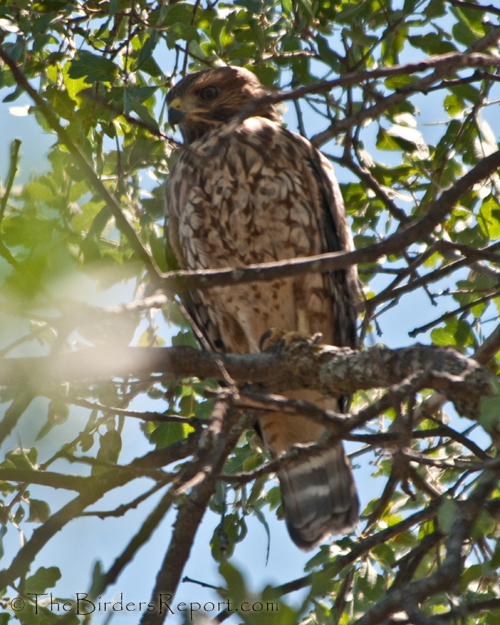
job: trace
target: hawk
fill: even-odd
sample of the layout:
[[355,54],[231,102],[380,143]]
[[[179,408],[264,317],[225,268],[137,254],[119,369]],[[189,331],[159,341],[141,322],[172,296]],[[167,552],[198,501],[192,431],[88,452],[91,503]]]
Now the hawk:
[[[237,268],[251,264],[280,261],[330,252],[354,249],[341,194],[331,165],[309,141],[285,129],[274,106],[257,100],[267,93],[253,72],[237,67],[221,67],[190,74],[175,85],[167,95],[170,125],[180,127],[184,146],[170,173],[166,194],[168,248],[175,254],[179,268],[190,270]],[[321,333],[324,344],[354,347],[357,292],[357,276],[355,268],[325,274],[313,273],[281,279],[190,292],[184,299],[185,306],[213,350],[243,354],[260,351],[260,338],[269,328],[309,334]],[[285,519],[292,540],[303,550],[314,547],[330,534],[346,532],[357,525],[359,504],[353,479],[342,445],[340,441],[327,449],[278,471]],[[324,427],[306,418],[267,411],[259,419],[258,426],[264,442],[272,457],[277,457],[295,445],[317,442],[325,431]],[[340,409],[338,400],[310,390],[286,392],[287,397],[309,401],[325,409]],[[253,107],[249,117],[241,114]]]

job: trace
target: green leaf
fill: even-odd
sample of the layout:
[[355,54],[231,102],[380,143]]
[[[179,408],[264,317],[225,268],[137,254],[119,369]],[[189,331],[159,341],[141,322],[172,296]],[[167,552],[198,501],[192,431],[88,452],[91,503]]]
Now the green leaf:
[[179,3],[170,4],[166,14],[166,18],[163,22],[164,25],[169,25],[177,23],[191,24],[194,17],[194,13],[195,5],[190,3],[182,2],[177,2]]
[[426,33],[428,34],[411,37],[413,36],[408,37],[408,41],[415,47],[424,51],[430,55],[437,54],[443,54],[456,51],[456,47],[452,43],[445,40],[437,33]]
[[271,542],[271,538],[270,529],[268,524],[266,518],[260,509],[259,509],[252,505],[251,509],[254,514],[263,526],[266,532],[267,538],[266,564],[267,567],[269,559]]
[[53,200],[54,196],[54,189],[41,179],[37,179],[24,186],[24,192],[33,200],[40,200],[49,203]]
[[497,540],[496,543],[493,555],[490,562],[491,566],[495,569],[499,569],[500,567],[500,540]]
[[36,593],[40,594],[49,588],[54,587],[57,581],[62,577],[59,568],[54,566],[49,568],[41,567],[35,572],[35,574],[27,578],[25,584],[25,593]]
[[413,76],[410,76],[403,74],[402,75],[398,75],[386,78],[384,81],[384,85],[389,89],[395,90],[412,83],[417,79]]
[[79,443],[81,448],[84,453],[88,451],[93,447],[94,443],[94,436],[90,434],[86,434],[86,435],[81,436],[80,441]]
[[158,39],[158,35],[156,30],[152,30],[150,35],[141,47],[137,63],[135,67],[135,71],[141,69],[148,59],[150,59],[155,48],[157,44]]
[[444,108],[450,117],[454,118],[455,117],[460,117],[465,107],[462,101],[454,94],[449,94],[444,99]]
[[50,514],[50,507],[45,501],[33,499],[30,499],[30,513],[27,522],[40,523],[44,523],[49,518]]
[[103,591],[103,584],[105,580],[105,576],[102,565],[101,561],[97,560],[94,565],[92,573],[92,581],[91,588],[89,592],[90,597],[95,598],[99,596]]
[[7,516],[6,514],[6,518],[2,520],[2,524],[0,524],[0,559],[3,558],[5,552],[3,544],[3,539],[6,534],[8,530],[6,523],[7,521]]
[[[475,521],[473,526],[472,535],[474,539],[479,541],[483,540],[486,536],[490,536],[495,530],[495,521],[489,513],[489,512],[485,510],[481,510]],[[484,563],[483,568],[487,568],[489,563]]]
[[[96,458],[100,461],[107,464],[115,464],[118,460],[121,449],[121,435],[115,430],[110,430],[100,437],[99,448]],[[92,468],[92,475],[98,475],[111,470],[111,467],[95,465]]]
[[[11,463],[17,468],[22,469],[27,469],[31,470],[35,469],[36,457],[34,461],[30,456],[30,449],[21,448],[17,448],[17,449],[10,451],[5,454],[5,459]],[[31,448],[35,449],[36,452],[36,448]]]
[[392,567],[396,561],[395,553],[393,549],[387,543],[383,543],[378,545],[372,549],[372,553],[379,561],[383,561],[384,564]]
[[445,345],[457,347],[464,347],[464,346],[472,343],[470,324],[461,319],[451,318],[446,321],[444,327],[436,328],[431,331],[431,338],[434,345]]
[[69,407],[67,403],[55,400],[53,400],[49,403],[48,414],[48,418],[50,422],[56,424],[60,424],[65,423],[69,415]]
[[467,20],[463,20],[452,26],[452,34],[458,42],[468,47],[484,36],[485,32],[481,24],[477,22],[471,22]]
[[190,346],[198,349],[198,344],[191,330],[186,331],[180,331],[177,335],[172,337],[172,345],[175,346],[181,345]]
[[440,530],[446,534],[449,533],[453,524],[456,519],[458,508],[457,503],[453,499],[449,498],[445,498],[439,508],[438,512],[438,516],[439,526]]
[[449,122],[446,132],[441,138],[434,151],[432,158],[438,163],[444,159],[448,158],[450,148],[455,142],[461,127],[461,123],[457,120],[453,120]]
[[323,596],[328,593],[332,591],[332,583],[333,581],[331,575],[327,569],[326,569],[315,572],[312,576],[312,581],[310,593],[311,596]]
[[404,125],[398,123],[390,127],[386,133],[397,145],[401,149],[412,154],[421,159],[426,159],[429,155],[429,150],[420,132],[416,128]]
[[84,77],[76,78],[72,78],[70,75],[72,65],[71,61],[64,64],[63,71],[63,83],[66,88],[68,94],[71,99],[76,100],[78,93],[84,89],[88,88]]
[[482,564],[474,564],[464,569],[460,579],[460,587],[464,593],[470,588],[472,582],[479,579],[482,575]]
[[72,61],[68,74],[70,78],[75,79],[83,78],[87,84],[91,84],[98,82],[108,82],[113,83],[119,72],[118,66],[110,60],[103,57],[95,55],[87,51],[80,51],[76,59]]
[[189,24],[177,23],[169,26],[168,31],[169,34],[174,34],[177,39],[182,39],[190,42],[199,40],[199,35],[196,27]]
[[162,449],[178,441],[186,438],[193,429],[188,424],[170,423],[162,423],[156,427],[154,431],[150,435],[150,442],[156,446],[156,449]]
[[226,561],[220,564],[219,568],[219,572],[226,582],[229,595],[235,604],[240,604],[247,599],[248,595],[244,579],[240,571],[228,562]]
[[490,239],[496,239],[500,237],[500,206],[496,198],[491,193],[482,202],[477,218],[479,226],[484,235]]
[[331,67],[337,71],[340,69],[340,63],[338,55],[333,52],[329,46],[327,39],[319,35],[315,39],[316,45],[317,43],[318,52],[322,59],[326,63]]
[[[401,150],[400,144],[383,129],[381,127],[377,135],[376,147],[380,150]],[[412,144],[408,144],[410,151],[414,148]]]
[[247,499],[247,505],[252,506],[250,505],[254,503],[264,495],[264,486],[267,481],[267,476],[261,476],[255,480],[254,484],[250,493]]
[[423,12],[426,17],[430,19],[440,17],[446,15],[446,7],[445,0],[430,0],[430,1],[425,8]]
[[245,471],[249,471],[253,470],[259,466],[263,460],[263,454],[260,452],[255,452],[245,458],[243,462],[242,469]]
[[103,200],[90,200],[76,209],[78,212],[75,213],[72,221],[75,232],[81,232],[89,230],[97,214],[104,208],[105,204]]
[[258,15],[262,10],[262,0],[236,0],[232,3],[236,6],[240,6],[246,8],[250,13]]
[[490,384],[492,388],[492,394],[482,398],[480,406],[480,415],[478,421],[481,426],[488,432],[495,432],[500,429],[500,381],[496,378],[491,377]]
[[369,557],[361,566],[359,570],[358,588],[358,592],[362,593],[367,600],[372,601],[379,599],[383,590],[383,577],[378,575]]
[[16,87],[15,91],[9,94],[3,98],[2,102],[8,103],[14,101],[20,97],[23,93],[23,91],[20,87]]
[[260,65],[252,68],[252,69],[259,79],[263,84],[268,86],[272,86],[277,78],[278,74],[276,68],[269,65],[267,66]]
[[194,416],[201,419],[208,419],[210,416],[213,409],[214,401],[216,401],[212,398],[210,398],[197,405],[194,412]]
[[65,423],[69,415],[69,407],[67,403],[59,401],[53,400],[49,403],[48,412],[48,416],[46,424],[41,429],[37,436],[36,440],[42,439],[47,433],[51,431],[54,426]]
[[450,87],[450,91],[461,99],[466,100],[475,105],[480,97],[480,92],[478,88],[472,85],[468,84],[458,84]]

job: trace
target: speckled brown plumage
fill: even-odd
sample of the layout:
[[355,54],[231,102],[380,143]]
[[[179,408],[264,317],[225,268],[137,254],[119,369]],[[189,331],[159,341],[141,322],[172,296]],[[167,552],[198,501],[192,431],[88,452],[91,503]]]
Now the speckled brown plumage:
[[[194,269],[236,267],[353,248],[340,191],[329,162],[306,140],[283,128],[273,107],[265,104],[242,122],[238,119],[245,104],[266,93],[254,74],[242,68],[219,68],[190,75],[175,86],[167,95],[171,123],[179,123],[185,146],[171,172],[167,189],[167,227],[169,244],[181,268]],[[355,269],[327,274],[308,274],[293,278],[193,292],[186,299],[187,308],[213,349],[236,353],[257,352],[262,334],[271,327],[313,334],[320,331],[326,344],[355,346],[355,305],[357,294]],[[358,502],[354,483],[340,442],[329,450],[279,471],[286,522],[292,538],[300,548],[311,548],[330,534],[349,530],[357,524]],[[325,429],[306,419],[268,412],[258,420],[266,446],[274,457],[298,443],[317,441]],[[288,393],[292,397],[312,401],[325,408],[337,408],[337,401],[310,391]]]

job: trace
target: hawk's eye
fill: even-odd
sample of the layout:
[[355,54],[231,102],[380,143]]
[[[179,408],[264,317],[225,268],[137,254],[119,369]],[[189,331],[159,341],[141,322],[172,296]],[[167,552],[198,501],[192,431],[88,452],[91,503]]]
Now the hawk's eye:
[[216,98],[218,94],[218,90],[216,87],[212,86],[208,86],[202,90],[200,95],[202,99],[206,101],[210,101]]

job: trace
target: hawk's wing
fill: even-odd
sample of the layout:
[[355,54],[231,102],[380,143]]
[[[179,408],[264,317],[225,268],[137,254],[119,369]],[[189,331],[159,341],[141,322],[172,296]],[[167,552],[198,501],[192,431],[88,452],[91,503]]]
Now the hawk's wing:
[[[183,292],[180,299],[185,310],[183,311],[202,349],[208,349],[215,351],[224,352],[224,346],[217,327],[212,321],[198,291]],[[166,194],[165,231],[166,254],[171,260],[176,269],[187,269],[182,249],[179,243],[178,232],[179,228],[178,209],[176,197],[170,193],[171,178],[167,181]],[[177,177],[184,183],[186,179],[182,171],[178,175],[174,168],[174,185]]]
[[[313,149],[310,163],[319,187],[321,197],[324,245],[323,253],[341,251],[354,251],[354,247],[351,231],[347,219],[342,195],[331,164],[319,151]],[[356,266],[353,265],[342,271],[328,273],[328,285],[333,307],[337,309],[336,318],[344,321],[336,327],[338,334],[334,334],[333,345],[355,347],[357,342],[356,327],[356,306],[358,302],[358,279]]]

